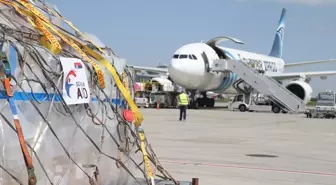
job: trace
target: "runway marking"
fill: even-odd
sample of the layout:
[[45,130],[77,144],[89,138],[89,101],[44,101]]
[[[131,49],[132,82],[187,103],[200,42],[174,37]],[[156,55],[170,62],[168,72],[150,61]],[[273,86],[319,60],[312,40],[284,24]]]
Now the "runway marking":
[[331,176],[332,176],[336,177],[336,173],[315,172],[304,171],[294,170],[279,169],[267,168],[254,167],[244,166],[233,165],[219,164],[201,163],[191,162],[175,161],[165,160],[161,160],[159,161],[163,163],[174,164],[188,165],[201,166],[216,167],[231,168],[235,168],[251,170],[268,171],[276,172],[293,173],[303,174],[312,175]]

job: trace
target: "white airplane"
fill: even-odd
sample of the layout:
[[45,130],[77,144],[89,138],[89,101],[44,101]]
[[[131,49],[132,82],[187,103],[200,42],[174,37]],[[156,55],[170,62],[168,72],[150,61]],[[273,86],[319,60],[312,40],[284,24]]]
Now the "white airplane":
[[[285,87],[291,91],[306,102],[310,101],[312,94],[312,88],[308,83],[312,77],[325,77],[329,75],[336,75],[336,71],[304,72],[284,73],[284,69],[286,68],[312,64],[332,62],[336,62],[336,60],[327,60],[303,62],[286,64],[282,57],[282,48],[283,44],[285,27],[286,9],[283,9],[282,12],[271,51],[269,55],[260,54],[256,53],[218,46],[218,44],[224,41],[231,41],[238,44],[245,44],[238,39],[230,37],[218,37],[210,40],[205,43],[192,43],[184,45],[175,52],[167,69],[136,66],[132,66],[135,68],[159,72],[166,72],[173,81],[179,85],[189,90],[198,90],[202,92],[210,91],[223,94],[238,94],[237,90],[232,86],[239,78],[239,76],[232,72],[224,73],[211,71],[214,59],[229,59],[240,60],[245,63],[258,70],[264,71],[264,74],[269,76],[279,81],[292,80]],[[214,107],[214,100],[203,96],[203,98],[198,98],[197,101],[200,106],[205,106]]]

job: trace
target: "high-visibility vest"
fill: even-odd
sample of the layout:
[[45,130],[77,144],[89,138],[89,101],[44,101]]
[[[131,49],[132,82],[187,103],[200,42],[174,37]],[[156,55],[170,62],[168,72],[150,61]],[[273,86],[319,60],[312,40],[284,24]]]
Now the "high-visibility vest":
[[181,93],[179,96],[179,104],[182,105],[188,105],[188,97],[185,93]]

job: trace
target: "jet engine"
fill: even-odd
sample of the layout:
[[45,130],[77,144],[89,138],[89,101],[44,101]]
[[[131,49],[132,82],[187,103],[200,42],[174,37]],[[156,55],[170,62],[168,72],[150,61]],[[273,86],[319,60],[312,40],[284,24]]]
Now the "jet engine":
[[311,99],[312,95],[312,90],[311,86],[307,83],[303,81],[292,81],[285,86],[285,87],[294,94],[304,101],[304,103],[308,103]]

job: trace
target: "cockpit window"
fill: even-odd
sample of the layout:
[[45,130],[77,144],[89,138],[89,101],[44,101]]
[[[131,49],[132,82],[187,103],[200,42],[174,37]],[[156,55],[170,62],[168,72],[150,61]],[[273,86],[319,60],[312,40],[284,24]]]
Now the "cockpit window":
[[190,55],[186,54],[184,54],[178,55],[180,54],[177,54],[173,55],[174,60],[175,59],[179,58],[180,59],[187,59],[188,58],[192,60],[197,60],[197,57],[193,54],[188,54]]
[[179,56],[179,59],[183,59],[188,58],[188,55],[183,55],[183,54]]

